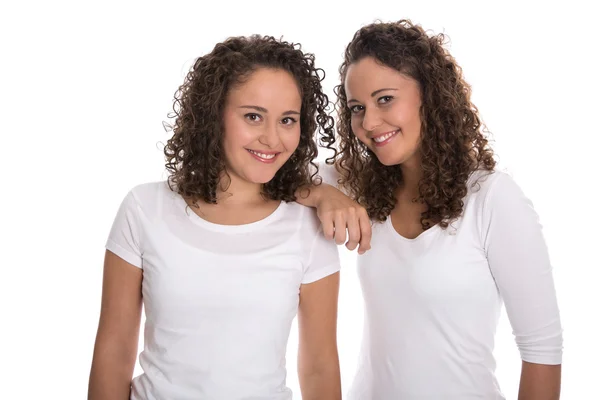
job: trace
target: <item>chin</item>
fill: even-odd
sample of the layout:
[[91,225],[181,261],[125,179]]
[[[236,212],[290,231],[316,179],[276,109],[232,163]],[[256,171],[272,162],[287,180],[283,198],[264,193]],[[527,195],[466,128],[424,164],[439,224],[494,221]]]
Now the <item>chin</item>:
[[265,184],[269,182],[274,178],[275,174],[266,174],[262,173],[264,174],[254,174],[251,176],[249,176],[249,180],[253,183],[258,184]]
[[387,166],[393,166],[397,165],[402,164],[403,160],[398,158],[384,157],[378,157],[378,160],[382,165]]
[[379,160],[382,165],[390,167],[393,166],[400,164],[400,162],[379,159]]
[[403,152],[398,152],[395,154],[386,153],[382,154],[378,154],[374,152],[378,159],[380,163],[386,166],[394,166],[402,164],[408,160],[410,156]]

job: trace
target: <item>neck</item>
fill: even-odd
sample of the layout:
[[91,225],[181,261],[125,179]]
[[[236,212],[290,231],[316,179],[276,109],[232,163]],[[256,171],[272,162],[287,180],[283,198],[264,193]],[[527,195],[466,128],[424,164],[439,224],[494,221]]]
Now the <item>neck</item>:
[[262,189],[262,184],[248,182],[232,174],[227,175],[224,171],[221,176],[217,190],[217,204],[234,206],[239,205],[244,205],[260,203],[264,203],[265,200],[261,193]]
[[418,197],[419,193],[418,187],[422,176],[422,171],[421,166],[419,160],[414,157],[401,165],[401,167],[403,182],[402,193],[411,197]]

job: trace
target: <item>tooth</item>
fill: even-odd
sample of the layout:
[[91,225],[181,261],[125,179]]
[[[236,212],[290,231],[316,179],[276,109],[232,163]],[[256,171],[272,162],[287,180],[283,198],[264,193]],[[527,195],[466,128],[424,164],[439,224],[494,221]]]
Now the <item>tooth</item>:
[[392,136],[397,132],[395,131],[389,133],[374,139],[377,143],[380,143],[386,140]]
[[252,150],[248,150],[252,153],[256,155],[261,158],[266,159],[271,159],[275,157],[275,154],[271,154],[269,155],[262,153],[257,152]]

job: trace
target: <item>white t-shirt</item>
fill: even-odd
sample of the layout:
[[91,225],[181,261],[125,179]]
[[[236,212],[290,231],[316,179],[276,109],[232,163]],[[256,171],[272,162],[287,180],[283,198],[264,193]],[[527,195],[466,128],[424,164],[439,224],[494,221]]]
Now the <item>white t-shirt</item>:
[[146,319],[144,331],[144,349],[140,356],[140,364],[144,372],[132,381],[132,399],[152,400],[156,399],[283,400],[293,398],[290,389],[286,387],[285,352],[292,321],[298,310],[300,285],[319,280],[340,270],[337,246],[323,237],[315,211],[295,203],[282,203],[271,215],[257,222],[244,225],[230,226],[214,224],[200,218],[189,208],[181,196],[170,190],[165,182],[140,185],[133,189],[122,202],[105,247],[131,264],[143,269],[143,297]]
[[[349,400],[431,400],[504,399],[495,377],[494,338],[501,307],[504,301],[522,359],[527,362],[543,364],[560,364],[562,353],[562,331],[550,263],[540,224],[532,205],[509,175],[498,171],[491,174],[479,171],[471,176],[462,216],[445,230],[436,225],[414,239],[403,238],[394,230],[390,219],[373,225],[372,249],[358,258],[358,271],[365,303],[365,321],[359,366],[349,396]],[[326,166],[323,175],[327,182],[335,181],[335,171]]]

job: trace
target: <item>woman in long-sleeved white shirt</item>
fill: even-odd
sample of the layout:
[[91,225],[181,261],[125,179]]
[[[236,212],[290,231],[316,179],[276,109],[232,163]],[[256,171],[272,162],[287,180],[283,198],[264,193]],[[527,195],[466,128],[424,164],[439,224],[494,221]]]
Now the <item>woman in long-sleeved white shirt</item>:
[[505,399],[494,375],[494,337],[501,306],[504,301],[521,354],[522,370],[519,400],[559,399],[562,333],[550,262],[538,219],[531,203],[508,175],[497,170],[477,112],[470,100],[470,89],[455,61],[443,47],[443,35],[431,36],[408,20],[395,23],[377,23],[361,28],[346,49],[338,95],[340,154],[336,164],[341,180],[333,176],[326,180],[340,187],[362,206],[351,203],[334,188],[323,186],[302,202],[317,207],[327,235],[343,242],[347,228],[350,237],[349,248],[354,248],[362,231],[360,254],[368,249],[370,219],[375,222],[372,228],[372,250],[358,258],[358,268],[366,307],[363,342],[359,367],[348,398],[352,400],[434,400]]

